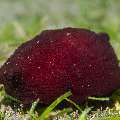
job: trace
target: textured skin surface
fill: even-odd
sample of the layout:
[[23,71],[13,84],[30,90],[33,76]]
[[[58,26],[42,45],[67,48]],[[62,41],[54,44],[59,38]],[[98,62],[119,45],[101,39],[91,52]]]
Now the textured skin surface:
[[63,28],[65,29],[51,30],[47,30],[42,32],[42,33],[31,40],[21,45],[0,69],[0,78],[1,82],[5,85],[6,92],[22,101],[25,104],[30,103],[40,97],[40,102],[45,104],[49,104],[62,94],[69,90],[71,90],[73,94],[72,99],[79,103],[83,103],[88,96],[103,96],[108,95],[114,90],[120,87],[120,78],[119,80],[120,71],[117,58],[109,42],[109,38],[107,34],[103,33],[96,33],[85,29],[73,28]]

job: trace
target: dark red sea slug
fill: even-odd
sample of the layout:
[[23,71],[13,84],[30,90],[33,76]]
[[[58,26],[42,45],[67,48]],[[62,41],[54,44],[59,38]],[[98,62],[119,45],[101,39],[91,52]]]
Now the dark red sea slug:
[[30,103],[38,98],[40,99],[40,103],[49,104],[53,101],[58,97],[67,91],[71,90],[73,94],[71,98],[72,99],[77,102],[80,103],[84,102],[88,96],[105,96],[111,94],[111,92],[120,87],[120,70],[118,65],[118,61],[113,49],[109,42],[109,36],[105,33],[96,33],[86,29],[74,28],[63,28],[65,29],[50,30],[46,30],[42,32],[42,33],[31,40],[21,45],[0,69],[0,77],[1,83],[3,83],[5,87],[6,92],[10,95],[15,97],[22,101],[25,105],[26,104]]

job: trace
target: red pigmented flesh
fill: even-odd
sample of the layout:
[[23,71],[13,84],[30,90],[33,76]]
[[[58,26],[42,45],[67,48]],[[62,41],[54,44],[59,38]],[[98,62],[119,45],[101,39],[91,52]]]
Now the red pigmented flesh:
[[111,92],[120,87],[120,81],[119,77],[120,73],[120,69],[118,65],[118,60],[114,51],[109,41],[109,36],[105,33],[96,33],[92,31],[86,29],[74,28],[63,28],[65,29],[49,30],[44,31],[31,40],[23,44],[15,50],[14,54],[7,60],[0,70],[0,76],[1,82],[5,85],[5,89],[8,94],[13,96],[19,99],[25,104],[30,103],[39,98],[41,103],[48,105],[61,95],[70,90],[73,94],[71,97],[75,102],[80,103],[84,102],[88,96],[105,96],[110,94]]

